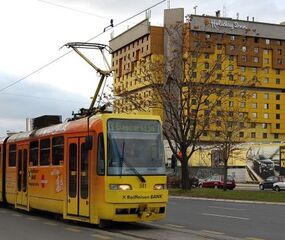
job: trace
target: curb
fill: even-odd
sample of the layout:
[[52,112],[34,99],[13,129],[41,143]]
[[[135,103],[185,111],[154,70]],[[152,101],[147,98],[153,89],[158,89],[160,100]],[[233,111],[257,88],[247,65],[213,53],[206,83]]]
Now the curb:
[[285,203],[277,202],[272,202],[256,201],[240,200],[222,199],[203,198],[195,197],[177,196],[169,196],[169,198],[178,199],[184,199],[197,200],[208,201],[225,202],[241,203],[258,204],[274,205],[285,206]]

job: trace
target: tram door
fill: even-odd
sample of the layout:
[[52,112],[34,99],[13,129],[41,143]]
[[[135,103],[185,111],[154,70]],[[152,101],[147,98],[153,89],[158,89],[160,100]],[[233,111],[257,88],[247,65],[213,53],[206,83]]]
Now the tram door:
[[16,204],[19,205],[23,206],[27,206],[27,181],[27,171],[28,147],[26,146],[18,146],[17,153],[17,187]]
[[67,214],[72,215],[87,217],[89,217],[89,176],[88,172],[89,160],[89,152],[85,146],[85,137],[80,137],[76,138],[68,138],[68,151],[67,182]]

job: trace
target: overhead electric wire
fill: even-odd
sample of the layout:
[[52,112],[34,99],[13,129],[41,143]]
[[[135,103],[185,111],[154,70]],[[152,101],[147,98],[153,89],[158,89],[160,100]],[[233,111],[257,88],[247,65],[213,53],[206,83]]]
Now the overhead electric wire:
[[[0,93],[8,88],[9,88],[15,85],[38,72],[64,57],[73,51],[74,50],[71,50],[66,53],[58,57],[44,65],[30,73],[14,82],[10,84],[5,87],[0,89]],[[154,5],[124,20],[117,24],[115,24],[113,28],[114,28],[130,20],[131,19],[136,17],[148,10],[153,8],[157,6],[166,1],[167,0],[162,0]],[[89,42],[100,36],[106,32],[110,30],[111,29],[108,29],[104,32],[100,33],[97,35],[87,40],[86,42]]]
[[[31,76],[59,60],[72,52],[74,50],[71,50],[67,52],[49,62],[37,69],[23,77],[4,87],[0,89],[0,93],[9,88],[21,82],[27,78]],[[133,18],[134,18],[147,11],[161,4],[168,0],[163,0],[153,5],[126,19],[113,26],[113,28],[110,28],[108,29],[104,32],[102,32],[84,42],[89,42],[100,36],[106,32],[128,21]]]

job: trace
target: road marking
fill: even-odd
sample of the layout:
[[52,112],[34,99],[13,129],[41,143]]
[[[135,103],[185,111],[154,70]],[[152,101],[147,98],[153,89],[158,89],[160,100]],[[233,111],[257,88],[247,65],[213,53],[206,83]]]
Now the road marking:
[[222,235],[226,233],[213,231],[207,230],[202,230],[202,232],[213,234],[220,235]]
[[23,215],[15,213],[11,215],[14,215],[12,216],[20,217]]
[[249,237],[244,239],[249,240],[264,240],[266,239],[253,237]]
[[81,232],[81,230],[76,228],[64,228],[65,230],[73,232],[78,232],[76,233]]
[[207,213],[202,213],[202,215],[209,216],[218,217],[229,218],[233,219],[246,220],[251,220],[249,218],[241,217],[232,216],[226,215],[211,214]]
[[178,228],[184,228],[184,226],[171,224],[165,224],[166,226]]
[[51,226],[57,226],[58,224],[57,223],[49,222],[43,222],[43,224]]
[[98,234],[92,234],[91,236],[96,238],[97,240],[97,238],[100,239],[104,239],[109,240],[114,238],[106,236],[105,236]]
[[223,207],[215,206],[208,206],[210,208],[221,209],[228,210],[239,211],[243,211],[246,209],[232,208]]
[[37,219],[32,217],[28,217],[25,219],[35,221],[39,219]]

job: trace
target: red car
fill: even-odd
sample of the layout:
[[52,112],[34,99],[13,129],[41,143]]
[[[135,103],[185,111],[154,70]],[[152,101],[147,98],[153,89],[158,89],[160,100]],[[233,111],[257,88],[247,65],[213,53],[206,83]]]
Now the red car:
[[[224,176],[218,175],[213,175],[213,176],[207,179],[203,182],[202,181],[201,187],[206,188],[223,188],[224,182]],[[227,176],[227,189],[232,190],[236,187],[235,181],[233,177],[231,176]]]

